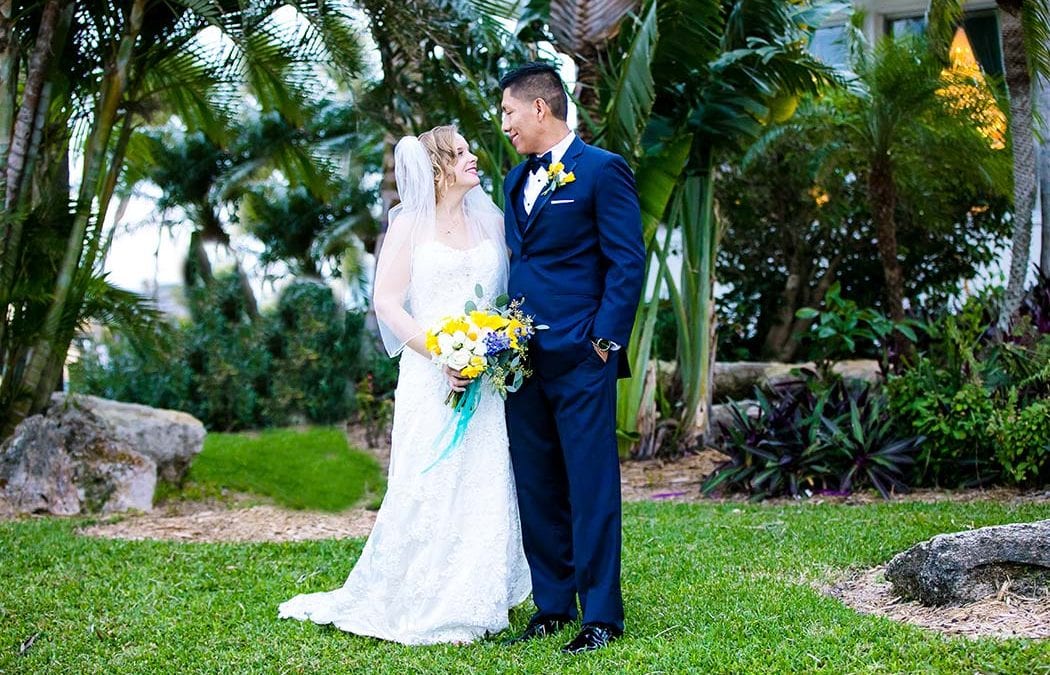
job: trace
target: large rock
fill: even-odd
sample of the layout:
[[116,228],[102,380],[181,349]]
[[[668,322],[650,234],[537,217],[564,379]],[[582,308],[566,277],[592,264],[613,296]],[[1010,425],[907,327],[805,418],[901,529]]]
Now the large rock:
[[940,535],[921,543],[894,557],[886,568],[885,574],[897,594],[925,605],[959,604],[976,601],[995,594],[1008,579],[1013,592],[1036,597],[1050,595],[1050,519],[1031,523],[988,527],[952,534]]
[[52,395],[52,406],[74,406],[89,411],[109,424],[115,437],[121,439],[138,452],[151,458],[157,465],[159,478],[172,483],[181,483],[193,459],[202,449],[206,431],[202,423],[194,417],[185,412],[153,408],[143,405],[114,401],[86,395],[69,395],[56,393]]
[[151,509],[157,474],[156,464],[148,457],[135,451],[124,441],[114,436],[109,425],[91,412],[65,406],[53,406],[43,415],[35,415],[24,420],[0,448],[0,511],[20,513],[48,513],[58,515],[74,515],[82,512],[109,513],[135,509],[146,511]]

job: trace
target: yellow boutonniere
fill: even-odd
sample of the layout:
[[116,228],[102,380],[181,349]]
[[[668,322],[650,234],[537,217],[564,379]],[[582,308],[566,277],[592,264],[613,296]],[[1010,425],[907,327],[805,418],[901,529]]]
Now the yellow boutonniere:
[[574,182],[576,178],[573,172],[565,172],[563,163],[559,161],[550,165],[547,172],[548,180],[548,184],[543,193],[544,194],[551,192],[569,183]]

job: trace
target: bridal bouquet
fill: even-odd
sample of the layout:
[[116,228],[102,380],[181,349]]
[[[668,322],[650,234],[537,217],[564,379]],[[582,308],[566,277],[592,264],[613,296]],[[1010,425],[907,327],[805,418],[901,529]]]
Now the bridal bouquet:
[[[532,318],[522,313],[520,300],[511,301],[505,294],[498,297],[491,308],[479,309],[474,301],[467,302],[463,314],[444,319],[441,324],[426,333],[426,347],[437,363],[461,372],[462,376],[472,380],[464,392],[451,391],[445,401],[453,408],[453,416],[439,437],[439,442],[452,435],[438,457],[425,471],[447,456],[461,441],[467,425],[480,400],[481,387],[486,381],[504,400],[508,393],[516,391],[531,373],[525,365],[529,341],[536,331],[547,327],[533,325]],[[485,295],[482,288],[479,284],[474,290],[479,299]]]

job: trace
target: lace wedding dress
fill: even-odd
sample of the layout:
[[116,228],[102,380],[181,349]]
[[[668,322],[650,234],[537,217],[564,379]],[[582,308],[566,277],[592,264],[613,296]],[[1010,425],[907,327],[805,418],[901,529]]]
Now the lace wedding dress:
[[[396,391],[387,492],[373,528],[360,557],[342,588],[333,591],[300,595],[280,605],[279,616],[333,625],[342,630],[412,645],[470,641],[508,627],[508,610],[524,600],[532,588],[522,547],[520,527],[502,400],[487,387],[460,446],[425,474],[423,470],[439,455],[437,437],[452,413],[444,403],[449,387],[440,367],[407,347],[402,354]],[[497,288],[497,252],[488,241],[465,251],[433,242],[419,246],[414,253],[409,291],[409,310],[421,326],[430,327],[449,315],[461,313],[465,302],[475,298],[475,285],[480,283],[491,300],[503,290]]]

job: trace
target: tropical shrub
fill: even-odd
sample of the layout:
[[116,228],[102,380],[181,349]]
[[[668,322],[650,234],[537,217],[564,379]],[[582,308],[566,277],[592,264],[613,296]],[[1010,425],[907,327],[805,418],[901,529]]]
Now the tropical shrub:
[[1044,484],[1050,476],[1050,337],[1045,328],[1043,303],[1050,305],[1050,296],[1046,292],[1047,282],[1044,278],[1025,298],[1024,309],[1004,336],[994,331],[995,307],[985,298],[971,298],[956,314],[943,317],[933,324],[930,340],[909,369],[888,379],[889,402],[901,433],[921,434],[926,437],[913,479],[922,484],[953,486],[1003,481],[1027,484]]
[[[224,430],[267,427],[299,422],[327,423],[348,418],[357,406],[354,384],[381,360],[371,354],[374,348],[364,345],[364,315],[340,309],[328,287],[309,281],[295,282],[282,291],[276,309],[253,321],[248,315],[237,275],[217,275],[212,285],[192,288],[187,295],[192,318],[171,330],[162,349],[150,348],[122,334],[81,341],[81,357],[70,369],[72,390],[130,402],[186,411],[202,420],[209,429]],[[381,394],[392,389],[389,375],[384,372],[380,380]]]
[[364,314],[348,312],[339,307],[330,289],[319,281],[297,281],[282,291],[275,313],[268,318],[266,329],[266,348],[273,361],[273,371],[280,375],[272,382],[266,417],[275,420],[291,411],[296,411],[310,421],[328,423],[344,419],[355,403],[353,385],[360,370],[361,339],[364,328]]
[[911,342],[918,340],[913,326],[920,325],[913,320],[895,322],[873,309],[859,307],[856,302],[842,297],[839,283],[835,282],[828,290],[824,299],[825,308],[821,310],[805,306],[796,312],[797,317],[812,321],[807,332],[802,335],[803,344],[808,348],[809,358],[813,360],[821,377],[826,380],[831,377],[834,362],[857,354],[860,347],[864,346],[878,355],[883,372],[888,371],[890,356],[890,342],[888,338],[896,332]]

